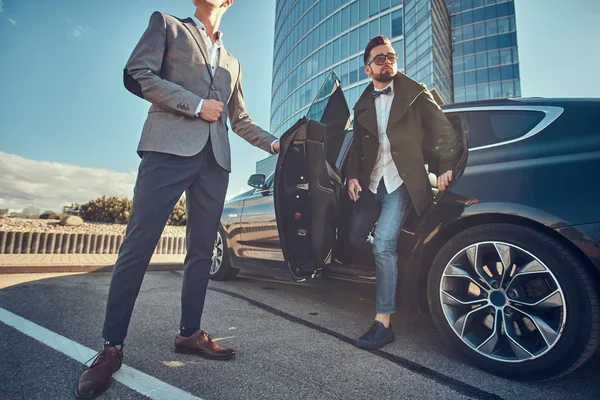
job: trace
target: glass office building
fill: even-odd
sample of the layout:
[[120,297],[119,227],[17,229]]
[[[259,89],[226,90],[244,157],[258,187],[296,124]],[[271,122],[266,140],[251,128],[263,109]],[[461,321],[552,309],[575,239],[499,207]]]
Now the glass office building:
[[[395,50],[399,55],[398,69],[410,77],[427,85],[439,103],[448,103],[501,97],[520,96],[520,90],[513,0],[277,0],[276,7],[270,131],[278,137],[305,114],[326,76],[333,70],[339,77],[348,103],[351,109],[370,81],[364,70],[363,54],[365,46],[373,36],[382,35],[389,37]],[[273,169],[274,159],[257,163],[257,172]]]
[[400,56],[398,68],[404,71],[404,13],[402,0],[278,0],[276,8],[272,92],[271,131],[274,135],[279,136],[295,123],[307,110],[327,75],[334,70],[339,77],[349,105],[353,106],[368,83],[368,78],[363,69],[364,65],[363,56],[364,48],[371,38],[380,34],[392,38],[393,46]]
[[460,102],[509,97],[519,97],[521,93],[514,0],[446,0],[451,17],[453,53],[454,102]]

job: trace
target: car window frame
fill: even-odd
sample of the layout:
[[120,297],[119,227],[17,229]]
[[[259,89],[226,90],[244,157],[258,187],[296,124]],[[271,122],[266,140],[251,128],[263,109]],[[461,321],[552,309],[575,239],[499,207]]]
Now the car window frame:
[[[482,111],[533,111],[542,112],[545,114],[541,121],[530,130],[521,136],[516,138],[487,145],[470,148],[468,150],[469,152],[482,150],[502,146],[531,138],[546,128],[562,115],[564,108],[556,106],[531,106],[527,105],[515,106],[488,106],[462,107],[443,110],[446,114],[450,113],[461,112],[465,114],[469,112]],[[466,128],[468,131],[468,126]]]

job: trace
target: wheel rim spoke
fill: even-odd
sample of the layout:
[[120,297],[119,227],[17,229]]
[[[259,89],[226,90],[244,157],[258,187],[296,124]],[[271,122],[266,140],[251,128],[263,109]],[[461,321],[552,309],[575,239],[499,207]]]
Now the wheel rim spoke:
[[500,311],[496,311],[494,314],[494,324],[493,329],[491,335],[476,349],[486,354],[491,355],[495,350],[499,340],[502,325],[498,322],[500,319],[499,315]]
[[[482,285],[480,280],[474,278],[465,270],[453,265],[449,265],[445,270],[444,277],[449,277],[466,279],[474,284],[481,290],[487,293],[489,292],[489,286],[487,288]],[[484,280],[483,282],[487,284]]]
[[528,351],[524,346],[520,344],[517,338],[513,328],[512,321],[507,321],[507,314],[502,314],[502,319],[504,326],[504,330],[509,342],[510,347],[515,355],[519,360],[524,360],[532,358],[533,354]]
[[512,277],[510,282],[508,283],[507,288],[511,288],[510,287],[517,277],[522,277],[528,275],[533,275],[547,273],[548,269],[542,264],[537,260],[533,259],[522,267],[517,269],[516,273]]
[[546,267],[537,260],[533,259],[521,267],[516,270],[515,274],[511,277],[509,282],[505,284],[507,292],[511,289],[514,283],[519,281],[521,279],[525,279],[535,275],[541,275],[546,274],[550,271]]
[[492,290],[491,286],[487,278],[483,275],[479,269],[478,265],[479,251],[479,244],[469,247],[466,251],[467,258],[469,259],[472,268],[475,272],[480,280],[487,286],[486,290]]
[[457,332],[461,338],[464,338],[465,334],[465,329],[468,325],[469,321],[470,318],[474,316],[474,314],[484,311],[484,307],[479,307],[475,309],[474,309],[466,314],[463,315],[457,319],[453,325],[455,332]]
[[442,295],[445,297],[446,301],[444,301],[445,304],[452,305],[472,305],[476,304],[487,303],[487,299],[477,299],[465,301],[459,299],[449,293],[445,291],[442,291]]
[[503,270],[501,276],[500,288],[504,288],[507,281],[511,280],[510,276],[510,272],[512,267],[511,261],[510,246],[502,244],[494,244],[494,245],[502,263]]
[[561,307],[563,304],[562,296],[560,291],[558,289],[546,296],[540,300],[533,302],[529,302],[522,300],[515,299],[511,298],[509,302],[514,304],[532,307],[543,308],[550,308]]
[[544,340],[547,346],[551,346],[557,339],[560,333],[553,328],[541,317],[529,312],[527,312],[521,308],[510,307],[512,310],[525,316],[531,320],[536,327],[540,335]]

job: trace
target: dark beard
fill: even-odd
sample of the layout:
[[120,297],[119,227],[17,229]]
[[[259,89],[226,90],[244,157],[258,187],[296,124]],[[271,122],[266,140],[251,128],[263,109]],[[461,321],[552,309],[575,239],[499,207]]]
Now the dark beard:
[[393,80],[395,76],[395,74],[390,71],[385,71],[385,72],[378,74],[373,74],[373,79],[381,83],[387,83]]

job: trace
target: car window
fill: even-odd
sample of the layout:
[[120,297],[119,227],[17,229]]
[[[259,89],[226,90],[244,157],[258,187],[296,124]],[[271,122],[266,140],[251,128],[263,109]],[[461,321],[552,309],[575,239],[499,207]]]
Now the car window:
[[464,135],[463,127],[461,119],[461,114],[459,113],[446,113],[446,116],[456,134],[457,134],[462,138]]
[[271,189],[274,177],[274,172],[272,172],[272,173],[268,175],[265,181],[265,184],[266,188]]
[[[459,139],[458,140],[458,146],[456,150],[458,153],[462,153],[463,149],[466,145],[466,137],[462,113],[458,112],[445,112],[445,115]],[[423,154],[425,163],[427,165],[428,171],[438,171],[439,157],[430,150],[436,146],[430,141],[434,139],[431,135],[427,135],[424,139],[423,148],[426,149]]]
[[479,147],[499,143],[518,138],[525,135],[535,127],[544,117],[545,113],[536,111],[500,110],[490,110],[488,111],[474,111],[465,113],[468,132],[468,140],[470,148]]
[[337,75],[333,71],[325,80],[319,91],[315,97],[313,101],[306,114],[307,118],[317,121],[321,121],[329,100],[335,89],[337,88],[336,84],[338,80]]
[[345,134],[344,141],[342,145],[337,159],[335,163],[336,168],[341,169],[342,169],[342,164],[347,158],[347,154],[349,150],[350,144],[353,137],[353,127],[351,127]]
[[340,166],[337,162],[345,140],[348,126],[350,122],[351,115],[337,75],[332,71],[325,80],[309,109],[306,115],[308,119],[318,121],[327,127],[326,134],[324,139],[325,155],[326,160],[332,168],[336,169]]

